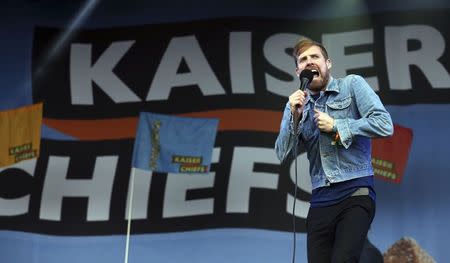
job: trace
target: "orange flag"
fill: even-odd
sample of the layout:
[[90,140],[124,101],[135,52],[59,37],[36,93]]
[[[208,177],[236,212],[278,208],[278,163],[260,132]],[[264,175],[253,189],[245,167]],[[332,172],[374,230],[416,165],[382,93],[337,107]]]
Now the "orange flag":
[[393,136],[386,138],[372,140],[372,162],[375,177],[393,183],[401,183],[408,158],[413,137],[413,132],[411,129],[398,125],[394,125],[394,132]]
[[0,167],[8,166],[21,161],[38,157],[39,153],[41,135],[42,111],[43,105],[41,103],[31,105],[11,110],[4,111],[0,111]]

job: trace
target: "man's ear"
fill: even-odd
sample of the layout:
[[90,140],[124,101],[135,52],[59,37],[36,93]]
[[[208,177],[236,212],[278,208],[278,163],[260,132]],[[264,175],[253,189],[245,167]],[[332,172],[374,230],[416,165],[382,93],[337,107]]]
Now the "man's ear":
[[330,59],[327,59],[326,62],[327,68],[330,69],[332,68],[332,63]]
[[295,72],[297,76],[298,77],[299,77],[301,72],[299,68],[297,66]]

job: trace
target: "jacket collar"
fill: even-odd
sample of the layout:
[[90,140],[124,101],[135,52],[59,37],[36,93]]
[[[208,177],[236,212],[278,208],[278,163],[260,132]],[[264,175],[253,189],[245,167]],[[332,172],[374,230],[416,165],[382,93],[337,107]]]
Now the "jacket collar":
[[340,91],[338,84],[337,86],[337,81],[331,76],[330,75],[330,79],[325,90],[325,92],[327,92],[331,91],[339,93]]
[[[330,74],[330,78],[328,83],[324,91],[321,92],[334,92],[339,93],[340,91],[339,84],[338,86],[337,80],[335,80]],[[308,95],[306,99],[306,103],[308,103],[311,99],[310,95],[310,91],[308,89]]]

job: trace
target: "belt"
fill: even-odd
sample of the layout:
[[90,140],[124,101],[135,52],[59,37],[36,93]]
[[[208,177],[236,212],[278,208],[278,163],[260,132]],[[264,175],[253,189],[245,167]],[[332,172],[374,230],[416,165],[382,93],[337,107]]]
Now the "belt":
[[351,196],[358,196],[369,195],[369,189],[366,187],[362,187],[360,188],[359,188],[354,192],[353,193]]

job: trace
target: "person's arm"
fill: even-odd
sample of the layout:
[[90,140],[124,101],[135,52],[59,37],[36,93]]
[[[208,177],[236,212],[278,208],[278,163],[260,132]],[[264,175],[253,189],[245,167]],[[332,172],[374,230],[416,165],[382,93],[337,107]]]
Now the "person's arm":
[[282,162],[286,159],[293,146],[296,141],[296,136],[300,135],[301,129],[300,121],[302,118],[302,114],[304,106],[306,99],[307,93],[301,90],[295,90],[289,97],[289,99],[285,107],[280,127],[280,131],[275,144],[275,148],[278,159]]
[[291,107],[288,101],[284,110],[279,133],[275,143],[275,150],[278,158],[282,163],[291,151],[296,141],[295,135],[295,131],[297,126],[298,121],[297,119],[297,123],[293,120],[301,117],[295,118],[291,111]]
[[359,135],[369,137],[385,137],[393,135],[393,125],[391,117],[383,105],[379,97],[362,77],[357,75],[352,75],[350,87],[355,98],[357,108],[361,116],[359,119],[346,118],[342,119],[335,119],[334,122],[335,128],[339,135],[342,144],[346,149],[351,145],[353,137]]

